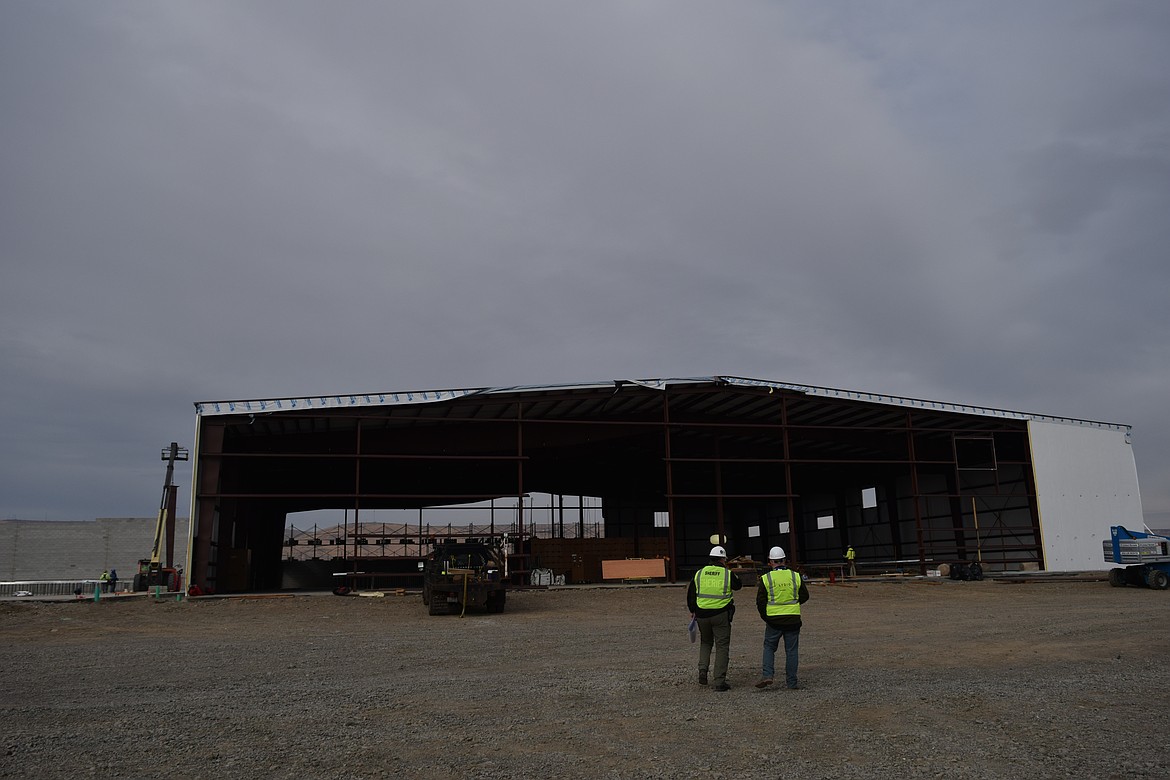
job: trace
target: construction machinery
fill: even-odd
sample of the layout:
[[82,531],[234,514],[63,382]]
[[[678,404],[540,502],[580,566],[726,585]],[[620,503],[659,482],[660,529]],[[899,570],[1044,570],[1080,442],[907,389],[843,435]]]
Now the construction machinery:
[[1103,542],[1104,561],[1120,564],[1130,564],[1122,568],[1112,568],[1109,573],[1109,581],[1112,586],[1144,586],[1156,589],[1167,589],[1170,585],[1170,538],[1157,535],[1147,528],[1145,532],[1129,530],[1121,526],[1112,526],[1110,539]]
[[423,603],[428,606],[430,616],[458,612],[462,615],[469,607],[493,613],[503,612],[506,598],[505,555],[502,549],[477,542],[438,542],[423,562]]
[[[168,462],[162,497],[156,523],[153,546],[150,557],[138,560],[138,570],[133,579],[133,591],[145,591],[153,587],[161,587],[169,591],[178,591],[181,587],[180,572],[175,568],[173,559],[176,505],[178,488],[173,483],[174,464],[176,460],[187,461],[190,452],[173,441],[168,447],[163,449],[161,459]],[[163,561],[164,543],[165,547],[165,566]]]

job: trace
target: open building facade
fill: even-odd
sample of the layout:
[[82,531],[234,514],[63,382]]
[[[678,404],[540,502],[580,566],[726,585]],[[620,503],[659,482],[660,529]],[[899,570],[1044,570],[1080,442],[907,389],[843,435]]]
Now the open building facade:
[[[603,539],[570,533],[581,551],[601,545],[611,557],[665,557],[668,579],[684,578],[706,561],[713,537],[725,539],[729,554],[763,560],[771,545],[783,546],[798,566],[839,564],[845,547],[854,546],[862,570],[924,573],[942,563],[980,561],[988,571],[1102,569],[1100,541],[1115,524],[1142,526],[1141,506],[1129,426],[734,377],[703,377],[198,403],[193,465],[188,581],[219,592],[281,588],[290,515],[317,510],[344,510],[346,519],[333,538],[338,574],[370,572],[392,558],[385,546],[398,543],[420,557],[439,533],[423,519],[435,507],[480,507],[472,533],[506,542],[517,579],[540,563],[538,535],[565,536],[575,510],[591,502],[602,519]],[[418,524],[379,533],[362,519],[386,509],[418,511]],[[526,496],[552,496],[540,530]],[[497,523],[496,505],[510,500],[511,514]]]

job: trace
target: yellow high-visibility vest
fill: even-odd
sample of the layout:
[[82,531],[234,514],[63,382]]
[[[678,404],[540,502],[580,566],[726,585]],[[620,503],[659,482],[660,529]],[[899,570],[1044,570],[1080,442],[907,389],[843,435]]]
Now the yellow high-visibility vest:
[[731,587],[731,573],[727,568],[713,565],[707,565],[697,572],[694,577],[697,607],[701,609],[720,609],[730,604],[733,599]]
[[765,587],[768,597],[766,612],[767,616],[800,615],[799,590],[802,581],[800,575],[791,569],[774,569],[764,574],[761,580]]

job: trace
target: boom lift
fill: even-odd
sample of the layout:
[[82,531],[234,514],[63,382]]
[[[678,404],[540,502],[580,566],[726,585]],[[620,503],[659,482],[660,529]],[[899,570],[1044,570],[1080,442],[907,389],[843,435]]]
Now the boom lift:
[[1109,573],[1109,581],[1112,586],[1147,586],[1154,589],[1167,589],[1170,585],[1170,538],[1154,535],[1147,527],[1146,532],[1132,531],[1120,526],[1112,526],[1110,539],[1103,542],[1104,561],[1120,564],[1132,564],[1122,568],[1112,568]]
[[[163,492],[155,530],[154,541],[150,557],[138,560],[138,571],[134,577],[133,584],[133,591],[145,591],[152,587],[161,586],[170,591],[177,591],[181,586],[179,572],[173,565],[175,518],[178,487],[172,484],[173,480],[174,464],[176,460],[187,461],[190,452],[173,441],[168,447],[162,450],[161,459],[168,462]],[[166,565],[162,566],[162,550],[165,533]]]

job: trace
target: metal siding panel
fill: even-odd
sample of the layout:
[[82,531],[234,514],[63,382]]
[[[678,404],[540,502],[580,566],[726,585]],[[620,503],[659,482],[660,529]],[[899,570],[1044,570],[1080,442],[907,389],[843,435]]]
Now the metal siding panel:
[[1029,431],[1046,566],[1049,571],[1103,570],[1111,567],[1102,558],[1100,551],[1101,540],[1109,538],[1110,525],[1143,528],[1143,517],[1134,456],[1126,432],[1093,427],[1030,421]]

